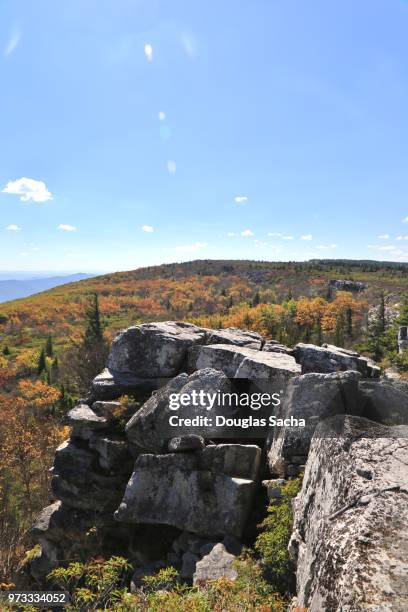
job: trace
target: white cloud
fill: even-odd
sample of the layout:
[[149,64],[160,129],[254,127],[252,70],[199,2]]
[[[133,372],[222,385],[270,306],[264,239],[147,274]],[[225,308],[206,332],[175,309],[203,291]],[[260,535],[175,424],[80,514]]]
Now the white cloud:
[[7,44],[4,50],[4,56],[8,56],[12,54],[17,47],[20,41],[21,37],[21,33],[18,29],[14,29],[11,33]]
[[159,120],[161,121],[165,121],[166,117],[165,112],[163,111],[159,111],[158,116]]
[[246,229],[241,232],[241,236],[246,237],[253,236],[254,234],[251,229]]
[[15,224],[11,224],[4,228],[8,231],[19,231],[21,228]]
[[408,240],[408,235],[401,235],[397,237],[396,240],[400,241],[403,240]]
[[229,232],[228,231],[227,236],[231,237],[236,236],[236,233],[234,232]]
[[378,249],[382,251],[395,251],[397,247],[389,245],[391,246],[379,246]]
[[408,216],[406,216],[406,217],[402,219],[403,224],[404,223],[408,223]]
[[59,224],[57,228],[58,229],[63,231],[72,232],[77,231],[77,229],[75,226],[68,224]]
[[270,232],[269,231],[268,236],[275,237],[281,237],[282,235],[281,233],[277,232]]
[[25,177],[23,177],[14,181],[9,181],[2,191],[4,193],[19,195],[21,201],[26,202],[31,200],[35,202],[44,202],[52,199],[52,195],[47,188],[45,182]]
[[305,234],[300,237],[301,240],[306,241],[311,241],[313,239],[312,234]]
[[154,228],[152,226],[148,225],[144,225],[141,228],[143,232],[150,233],[154,232]]
[[176,163],[174,160],[171,160],[167,161],[167,169],[169,173],[170,174],[174,175],[175,174],[177,169]]
[[25,257],[29,255],[29,253],[27,252],[21,252],[20,255],[21,256]]
[[293,240],[294,238],[294,237],[290,235],[289,235],[282,236],[282,239],[285,240]]
[[144,47],[144,51],[146,58],[149,62],[152,62],[153,60],[153,49],[152,45],[147,43]]
[[248,197],[246,196],[236,196],[234,199],[235,203],[238,204],[244,204],[248,201]]
[[333,249],[337,248],[337,244],[331,244],[329,245],[318,245],[317,244],[316,249],[325,250],[329,249]]
[[174,250],[181,252],[192,252],[206,247],[209,245],[205,242],[194,242],[196,243],[185,245],[181,245],[174,247]]
[[384,240],[388,240],[389,238],[389,234],[381,234],[383,235],[379,235],[378,238],[379,239]]

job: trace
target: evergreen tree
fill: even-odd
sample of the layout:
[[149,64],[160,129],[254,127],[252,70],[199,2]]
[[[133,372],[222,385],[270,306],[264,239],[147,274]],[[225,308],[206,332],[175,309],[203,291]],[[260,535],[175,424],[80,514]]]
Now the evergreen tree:
[[40,353],[37,369],[37,374],[39,375],[46,370],[46,357],[44,348],[43,348]]
[[5,345],[2,351],[2,352],[4,356],[8,356],[10,355],[10,351],[7,345]]
[[102,341],[103,339],[103,327],[100,315],[98,295],[93,293],[85,312],[86,316],[86,326],[84,336],[84,344],[89,346]]
[[53,357],[54,352],[53,349],[53,343],[51,334],[49,334],[46,341],[45,348],[45,353],[47,357]]
[[227,304],[227,308],[230,309],[233,305],[233,299],[231,295],[230,294],[229,299]]
[[252,307],[254,307],[260,304],[261,300],[259,292],[259,290],[257,290],[252,299]]
[[399,316],[394,320],[400,325],[408,325],[408,294],[405,294],[402,299],[402,303],[400,305],[399,312]]
[[346,312],[347,328],[347,334],[350,338],[352,336],[353,332],[353,316],[352,309],[350,308],[348,308]]

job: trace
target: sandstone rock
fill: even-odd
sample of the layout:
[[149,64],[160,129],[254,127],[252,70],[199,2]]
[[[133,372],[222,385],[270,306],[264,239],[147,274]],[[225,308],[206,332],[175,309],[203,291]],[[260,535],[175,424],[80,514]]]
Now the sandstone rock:
[[362,408],[359,403],[358,384],[362,374],[354,371],[348,371],[329,374],[312,373],[293,378],[289,383],[280,406],[276,410],[276,418],[285,419],[292,417],[299,419],[305,419],[305,428],[289,426],[272,429],[266,445],[271,448],[268,453],[269,465],[272,473],[282,476],[289,476],[289,464],[301,465],[305,463],[314,431],[319,422],[328,417],[338,414],[359,414]]
[[73,436],[76,436],[84,438],[89,438],[91,434],[94,430],[98,430],[105,429],[109,426],[109,422],[107,418],[102,416],[98,416],[87,404],[79,404],[69,411],[67,415],[67,419],[68,425],[72,427],[73,431]]
[[203,343],[206,338],[206,331],[192,324],[168,321],[168,322],[149,323],[131,327],[121,332],[114,340],[108,360],[108,367],[118,378],[123,375],[136,379],[153,378],[163,378],[176,376],[180,371],[187,354],[187,349],[193,345]]
[[374,421],[388,425],[408,424],[408,383],[403,381],[385,381],[380,382],[374,381],[362,381],[360,385],[360,392],[363,407],[362,412],[362,416]]
[[230,445],[208,446],[200,452],[165,455],[142,455],[136,460],[135,468],[127,487],[123,500],[115,514],[117,520],[128,523],[154,523],[171,525],[202,536],[241,535],[252,503],[260,461],[260,449],[254,446]]
[[108,435],[101,433],[94,433],[89,440],[89,447],[98,453],[98,460],[100,467],[111,472],[116,471],[119,473],[129,473],[132,469],[133,461],[127,447],[126,441],[118,436]]
[[212,330],[207,330],[207,337],[205,343],[209,345],[216,344],[229,344],[242,347],[247,347],[259,350],[261,349],[262,341],[262,336],[255,332],[245,331],[235,328],[224,328],[226,329]]
[[193,580],[193,584],[197,585],[201,585],[210,580],[215,580],[223,577],[234,581],[237,577],[237,572],[232,565],[235,559],[235,556],[227,552],[223,544],[217,543],[213,548],[209,554],[205,556],[202,560],[197,562]]
[[302,374],[314,372],[319,373],[331,373],[339,371],[356,370],[360,372],[365,377],[370,377],[374,378],[380,376],[380,369],[367,359],[355,352],[331,345],[324,345],[321,347],[311,344],[298,343],[294,348],[294,355],[296,360],[302,367]]
[[200,450],[204,448],[205,444],[204,439],[200,436],[193,434],[173,438],[169,441],[168,448],[170,452],[184,452],[189,451]]
[[[196,372],[192,375],[182,374],[171,380],[163,387],[156,392],[129,421],[126,426],[126,433],[130,448],[135,456],[142,451],[158,453],[167,452],[168,446],[168,440],[176,436],[184,436],[198,432],[203,437],[219,437],[223,433],[214,424],[200,427],[185,424],[177,427],[171,426],[168,419],[172,416],[191,419],[197,416],[208,416],[207,401],[198,405],[181,406],[177,411],[171,409],[170,399],[173,394],[185,394],[191,397],[192,393],[202,391],[206,393],[231,392],[231,385],[224,373],[208,368]],[[217,403],[211,408],[211,415],[220,414],[233,415],[232,409],[228,406],[221,406]]]
[[284,354],[259,351],[246,347],[237,347],[230,345],[218,345],[202,346],[197,354],[191,353],[195,358],[195,364],[190,363],[190,368],[198,369],[205,368],[212,368],[222,371],[228,377],[232,379],[236,378],[247,379],[259,384],[266,382],[275,390],[285,386],[291,377],[300,373],[301,369],[292,356]]
[[[359,610],[403,611],[408,609],[408,566],[407,562],[408,540],[408,428],[404,426],[388,427],[374,423],[360,417],[336,416],[320,424],[312,441],[302,489],[294,503],[295,520],[290,550],[297,563],[297,586],[298,604],[312,612],[324,610],[353,612]],[[365,477],[368,472],[373,476],[370,480]]]

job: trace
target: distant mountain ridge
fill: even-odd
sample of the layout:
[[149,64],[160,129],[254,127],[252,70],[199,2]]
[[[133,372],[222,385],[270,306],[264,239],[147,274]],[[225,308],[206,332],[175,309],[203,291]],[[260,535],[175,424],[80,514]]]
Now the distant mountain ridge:
[[65,275],[40,278],[36,278],[24,280],[15,279],[5,280],[0,280],[0,303],[30,296],[36,293],[54,288],[61,285],[90,278],[94,275],[83,273],[77,273],[75,274]]

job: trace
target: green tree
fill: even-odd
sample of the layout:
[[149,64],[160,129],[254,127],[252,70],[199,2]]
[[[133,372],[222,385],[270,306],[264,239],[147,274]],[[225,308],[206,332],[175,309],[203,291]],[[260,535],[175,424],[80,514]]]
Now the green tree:
[[46,360],[45,349],[43,348],[40,353],[38,363],[37,370],[37,374],[40,375],[45,371],[46,371]]
[[54,353],[53,347],[53,343],[51,334],[49,334],[46,341],[45,348],[45,353],[47,357],[53,357]]
[[97,343],[103,341],[103,325],[101,320],[98,295],[97,294],[93,294],[90,299],[85,311],[86,319],[86,326],[83,338],[84,345],[92,345],[96,342]]
[[252,307],[254,307],[260,304],[261,300],[259,292],[259,290],[257,290],[254,295],[252,299],[252,304],[251,302]]
[[5,345],[2,351],[2,352],[4,356],[8,356],[10,355],[10,351],[8,345]]

